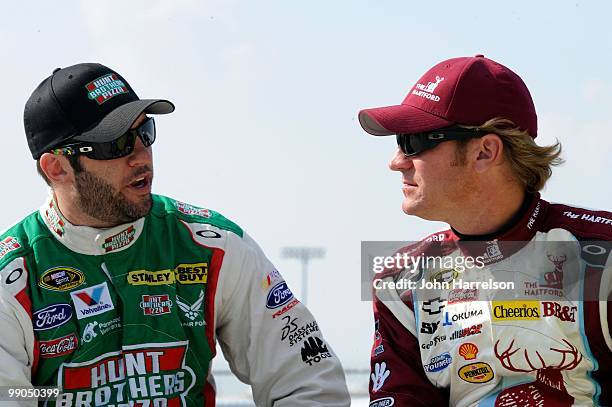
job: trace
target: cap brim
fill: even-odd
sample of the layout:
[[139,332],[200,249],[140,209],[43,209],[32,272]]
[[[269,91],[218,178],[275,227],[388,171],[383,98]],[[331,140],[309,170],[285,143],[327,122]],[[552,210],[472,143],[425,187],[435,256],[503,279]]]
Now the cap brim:
[[376,136],[384,136],[402,133],[416,133],[426,131],[434,130],[449,126],[455,123],[409,105],[395,105],[393,106],[381,107],[361,110],[358,116],[360,124],[365,131]]
[[167,114],[173,112],[175,108],[170,101],[158,99],[147,99],[133,101],[120,106],[115,109],[101,120],[97,125],[90,129],[73,138],[73,140],[92,142],[105,142],[113,140],[127,131],[138,117],[141,113],[156,114]]

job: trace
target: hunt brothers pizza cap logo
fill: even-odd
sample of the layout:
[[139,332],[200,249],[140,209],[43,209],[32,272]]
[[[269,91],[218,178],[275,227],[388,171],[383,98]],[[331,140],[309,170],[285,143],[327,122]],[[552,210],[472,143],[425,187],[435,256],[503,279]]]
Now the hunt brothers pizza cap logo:
[[88,92],[88,98],[91,100],[95,100],[100,105],[115,96],[129,92],[124,82],[118,78],[118,76],[114,73],[110,73],[101,77],[100,77],[85,85]]
[[57,406],[91,405],[100,406],[116,405],[155,406],[170,406],[187,405],[186,396],[195,383],[195,375],[192,369],[184,364],[188,345],[187,341],[180,342],[126,346],[123,351],[109,352],[89,361],[78,363],[64,363],[58,371],[58,387],[64,390],[57,400]]
[[65,355],[71,353],[75,351],[78,345],[78,338],[73,332],[72,334],[59,338],[47,341],[40,341],[39,344],[40,356],[43,358],[51,358],[60,356]]
[[173,302],[169,298],[169,294],[164,294],[162,295],[142,295],[142,300],[140,306],[143,310],[144,315],[153,315],[151,316],[166,314],[170,313]]
[[0,259],[10,252],[15,250],[21,247],[21,246],[17,240],[17,239],[11,236],[8,236],[8,237],[1,241],[0,242]]
[[132,225],[126,229],[119,233],[113,236],[106,238],[102,246],[105,252],[110,252],[124,247],[130,244],[134,240],[135,232],[135,227]]

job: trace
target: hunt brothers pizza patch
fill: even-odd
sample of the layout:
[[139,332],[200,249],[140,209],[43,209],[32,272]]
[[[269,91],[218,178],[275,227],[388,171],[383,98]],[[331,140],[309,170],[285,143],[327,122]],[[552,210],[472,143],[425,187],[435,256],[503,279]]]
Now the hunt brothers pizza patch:
[[119,233],[110,237],[106,238],[102,246],[105,252],[110,252],[124,247],[130,244],[134,239],[136,231],[133,225],[132,225],[127,228]]
[[115,96],[129,92],[124,82],[118,78],[115,73],[110,73],[101,77],[100,77],[85,85],[88,92],[88,98],[91,100],[95,100],[100,105]]
[[185,357],[188,347],[188,340],[179,342],[125,346],[123,351],[109,352],[87,362],[73,363],[66,363],[60,366],[58,373],[58,387],[64,391],[57,399],[57,406],[115,406],[119,405],[152,406],[186,406],[186,395],[195,383],[195,375],[192,369],[185,365]]

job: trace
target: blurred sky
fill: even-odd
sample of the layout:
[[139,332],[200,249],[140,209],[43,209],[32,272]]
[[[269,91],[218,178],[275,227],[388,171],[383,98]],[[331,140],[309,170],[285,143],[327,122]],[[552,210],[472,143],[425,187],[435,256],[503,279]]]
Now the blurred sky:
[[28,2],[3,0],[0,30],[4,97],[0,98],[3,195],[0,205],[0,230],[40,205],[47,189],[38,177],[25,140],[22,119],[24,105],[32,90],[55,68],[82,62],[101,62],[122,74],[142,98],[164,97],[176,103],[175,114],[157,118],[158,138],[155,144],[155,192],[214,209],[240,224],[256,239],[299,295],[301,281],[298,262],[279,258],[281,246],[306,245],[327,247],[326,259],[312,261],[308,303],[327,338],[347,368],[367,368],[373,328],[370,303],[360,301],[360,240],[415,240],[444,226],[405,216],[400,207],[402,198],[400,177],[386,168],[395,148],[393,139],[366,136],[355,117],[360,108],[399,103],[418,78],[435,63],[447,58],[481,53],[510,67],[522,77],[532,93],[539,116],[539,144],[550,144],[557,137],[563,144],[567,164],[556,171],[543,194],[549,200],[612,210],[611,166],[612,136],[612,35],[610,29],[611,3],[604,1],[436,1],[312,1],[164,0]]

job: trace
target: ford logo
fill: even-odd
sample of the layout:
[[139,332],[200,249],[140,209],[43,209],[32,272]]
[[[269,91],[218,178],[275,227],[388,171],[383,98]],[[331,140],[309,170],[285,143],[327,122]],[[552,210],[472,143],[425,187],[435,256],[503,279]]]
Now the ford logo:
[[289,302],[293,297],[291,290],[287,286],[286,282],[283,281],[273,287],[268,294],[266,308],[273,309],[279,307]]
[[69,321],[72,316],[72,307],[68,304],[53,304],[33,313],[33,327],[35,331],[40,331],[58,327]]

